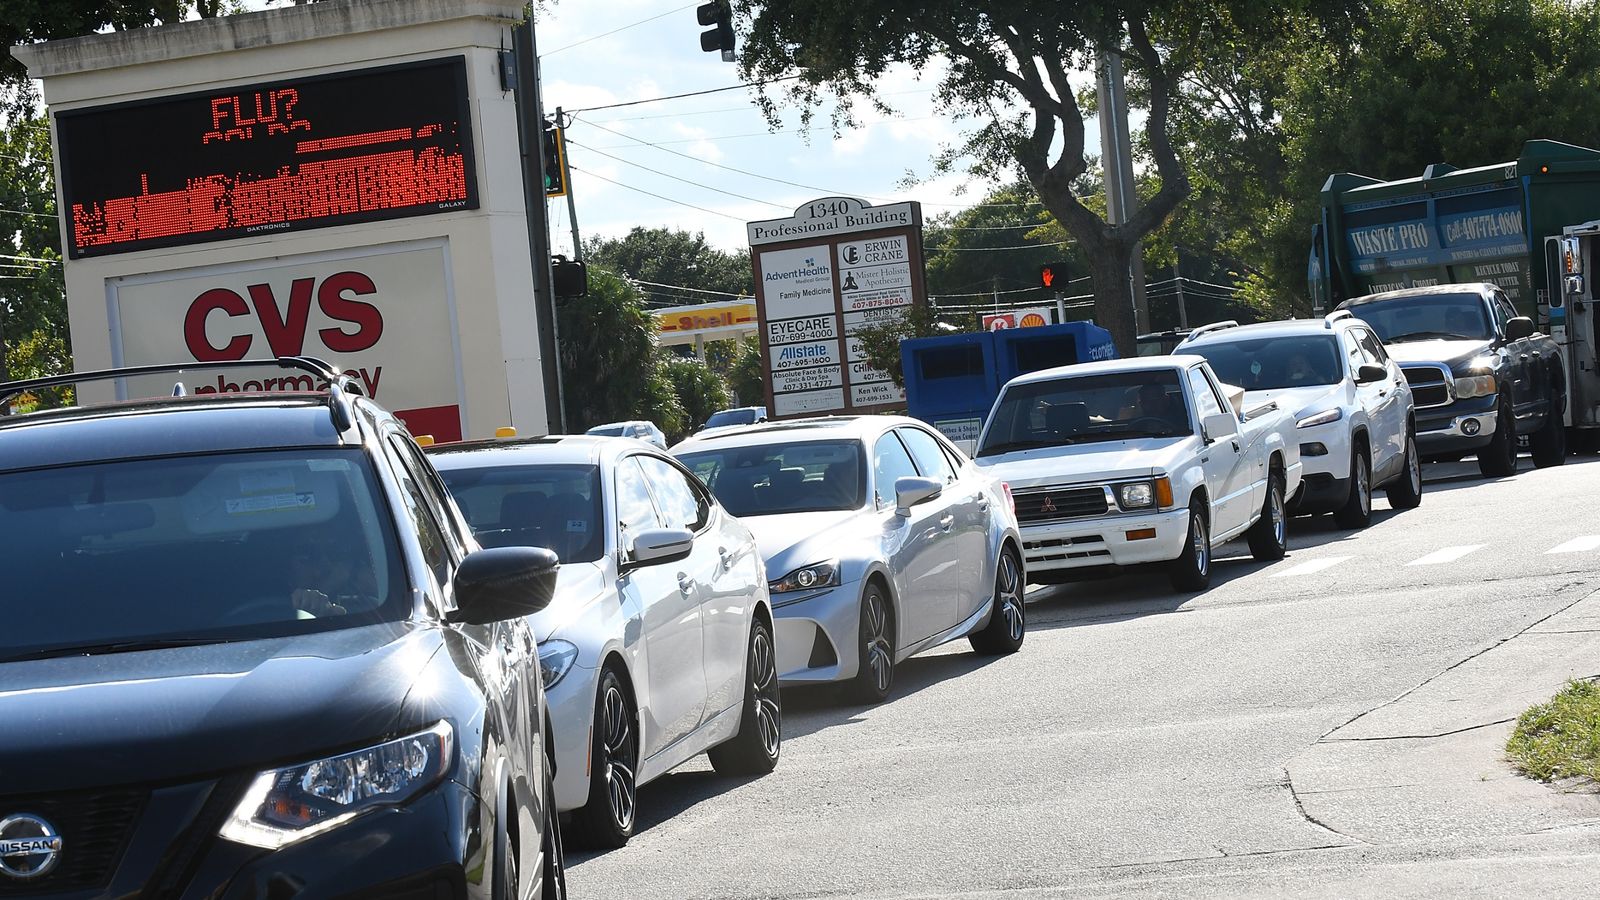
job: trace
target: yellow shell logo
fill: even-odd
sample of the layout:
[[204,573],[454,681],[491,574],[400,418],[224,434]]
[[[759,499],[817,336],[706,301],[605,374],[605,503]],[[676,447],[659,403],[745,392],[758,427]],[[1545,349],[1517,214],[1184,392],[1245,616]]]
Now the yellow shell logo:
[[1019,323],[1020,327],[1034,327],[1046,325],[1047,323],[1044,317],[1036,313],[1031,313],[1024,316]]

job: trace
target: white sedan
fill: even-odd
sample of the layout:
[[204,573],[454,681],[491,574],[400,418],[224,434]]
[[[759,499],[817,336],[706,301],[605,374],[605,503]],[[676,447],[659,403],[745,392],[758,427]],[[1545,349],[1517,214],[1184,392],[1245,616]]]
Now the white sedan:
[[554,600],[533,619],[549,706],[556,763],[556,804],[572,814],[572,836],[581,844],[622,847],[635,830],[637,788],[704,751],[722,774],[762,774],[774,769],[780,755],[782,717],[765,568],[750,531],[721,508],[706,488],[678,463],[636,441],[591,436],[452,444],[430,448],[430,456],[483,547],[534,545],[552,549],[561,560]]

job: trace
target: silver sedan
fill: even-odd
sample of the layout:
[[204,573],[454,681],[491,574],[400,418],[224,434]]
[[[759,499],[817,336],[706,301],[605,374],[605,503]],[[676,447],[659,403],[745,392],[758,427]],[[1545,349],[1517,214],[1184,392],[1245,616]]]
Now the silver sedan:
[[553,550],[561,560],[554,600],[533,619],[554,737],[556,806],[573,811],[571,837],[590,846],[621,847],[635,831],[637,788],[704,751],[719,773],[747,775],[766,773],[778,762],[781,743],[781,707],[765,569],[749,530],[720,507],[702,484],[671,458],[637,441],[603,437],[550,438],[442,445],[429,449],[430,457],[483,546],[534,545]]
[[766,563],[775,615],[779,679],[787,685],[846,681],[856,699],[878,703],[890,694],[896,664],[915,653],[965,635],[978,652],[1000,654],[1020,649],[1025,631],[1021,543],[1008,490],[979,471],[960,451],[924,423],[899,416],[860,416],[757,424],[683,442],[672,450],[755,535]]

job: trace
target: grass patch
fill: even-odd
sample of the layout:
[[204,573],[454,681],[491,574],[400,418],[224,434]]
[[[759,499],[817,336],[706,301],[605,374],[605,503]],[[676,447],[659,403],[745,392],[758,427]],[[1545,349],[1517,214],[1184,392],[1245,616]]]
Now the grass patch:
[[1581,777],[1600,782],[1600,682],[1572,680],[1549,701],[1531,708],[1521,715],[1506,748],[1511,760],[1522,773],[1542,781]]

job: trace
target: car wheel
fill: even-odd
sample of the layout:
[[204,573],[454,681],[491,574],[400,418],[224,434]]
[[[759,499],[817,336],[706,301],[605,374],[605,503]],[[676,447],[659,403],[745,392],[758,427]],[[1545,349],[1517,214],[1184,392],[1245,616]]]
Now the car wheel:
[[866,703],[880,703],[888,697],[895,675],[895,650],[893,630],[893,614],[881,589],[876,583],[870,583],[862,598],[860,623],[858,672],[849,692],[855,700]]
[[1334,513],[1335,521],[1340,527],[1350,529],[1367,527],[1371,520],[1371,474],[1369,457],[1365,449],[1357,449],[1352,456],[1350,470],[1350,493],[1344,505]]
[[565,875],[564,850],[558,814],[555,804],[555,794],[548,764],[545,779],[546,817],[543,825],[542,844],[542,886],[540,900],[566,900],[567,894]]
[[757,618],[752,626],[747,656],[747,682],[738,735],[726,742],[710,749],[708,754],[711,764],[718,773],[725,776],[766,774],[776,768],[781,752],[782,730],[782,708],[772,635],[764,622]]
[[1515,474],[1518,467],[1515,418],[1506,399],[1502,396],[1499,400],[1496,411],[1497,427],[1490,444],[1478,453],[1478,463],[1481,472],[1485,477],[1507,477]]
[[[505,823],[501,823],[497,830],[495,851],[497,860],[492,887],[492,897],[496,900],[518,900],[518,865],[517,852],[505,828]],[[508,807],[506,815],[513,815],[513,811]]]
[[990,620],[984,629],[969,636],[969,642],[975,652],[990,655],[1002,655],[1016,652],[1023,645],[1026,629],[1026,620],[1021,570],[1013,550],[1004,549],[999,557]]
[[1420,462],[1414,435],[1408,434],[1406,438],[1404,466],[1404,471],[1398,479],[1386,488],[1386,495],[1392,507],[1399,509],[1410,509],[1418,507],[1421,502],[1423,489]]
[[572,817],[574,836],[585,845],[603,848],[619,848],[626,845],[635,829],[639,748],[636,715],[621,680],[613,669],[607,668],[603,674],[598,688],[592,730],[592,763],[588,801]]
[[1210,582],[1212,558],[1208,523],[1203,504],[1198,500],[1191,502],[1189,510],[1189,526],[1183,553],[1169,564],[1169,573],[1172,586],[1179,591],[1196,592],[1208,589]]
[[1283,476],[1275,472],[1269,477],[1267,494],[1260,518],[1248,531],[1247,539],[1253,558],[1262,561],[1272,561],[1281,559],[1285,556],[1287,547],[1287,518],[1284,500]]
[[1567,454],[1567,438],[1560,402],[1552,401],[1544,427],[1530,436],[1530,448],[1533,461],[1536,467],[1541,468],[1563,465]]

